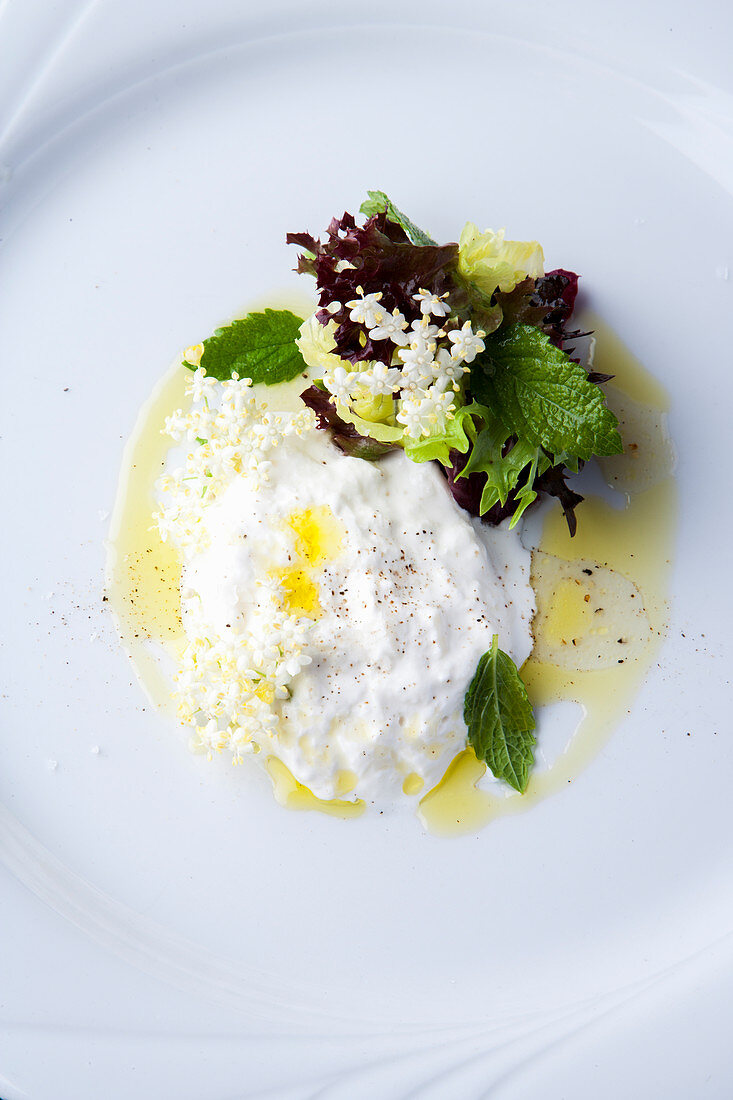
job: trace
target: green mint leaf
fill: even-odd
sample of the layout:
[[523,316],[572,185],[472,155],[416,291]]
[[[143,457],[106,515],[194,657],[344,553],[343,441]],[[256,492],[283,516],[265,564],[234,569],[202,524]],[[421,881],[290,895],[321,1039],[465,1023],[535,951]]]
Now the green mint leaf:
[[[288,381],[308,369],[295,342],[303,320],[288,310],[275,310],[267,308],[262,312],[254,312],[215,331],[214,335],[204,341],[204,350],[200,363],[210,377],[228,381],[236,371],[240,378],[250,378],[254,384],[259,383],[274,384]],[[191,370],[197,369],[192,364],[184,363]]]
[[385,212],[390,220],[401,226],[413,244],[420,246],[429,245],[434,245],[438,243],[417,226],[395,206],[383,191],[368,191],[368,199],[360,206],[360,212],[371,218],[374,214]]
[[547,336],[534,326],[518,323],[504,326],[486,339],[486,349],[472,367],[470,387],[475,396],[498,416],[510,432],[536,447],[541,447],[555,455],[565,452],[584,460],[621,453],[623,449],[616,417],[606,406],[601,388],[589,381],[586,371],[553,344]]
[[535,720],[525,687],[511,658],[498,648],[498,635],[494,635],[491,649],[480,658],[475,674],[467,690],[464,703],[464,718],[468,731],[468,739],[478,758],[485,762],[495,777],[504,780],[522,794],[526,789],[533,758]]

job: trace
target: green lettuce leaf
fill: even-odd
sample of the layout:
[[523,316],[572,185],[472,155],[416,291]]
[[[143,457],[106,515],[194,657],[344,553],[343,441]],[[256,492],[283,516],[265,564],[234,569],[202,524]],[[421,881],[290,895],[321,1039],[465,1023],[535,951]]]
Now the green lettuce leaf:
[[520,793],[525,791],[534,759],[533,755],[535,720],[525,687],[512,659],[498,648],[498,635],[493,635],[491,649],[480,658],[475,674],[467,690],[464,702],[464,718],[468,731],[468,740],[479,759],[484,761],[495,777],[504,780]]
[[466,464],[458,476],[466,477],[474,473],[486,474],[486,482],[481,493],[480,514],[484,515],[496,504],[504,505],[511,491],[516,488],[523,470],[530,468],[525,482],[517,492],[518,507],[513,514],[510,526],[515,526],[524,511],[538,497],[533,485],[535,478],[551,467],[551,461],[542,449],[522,439],[512,440],[511,434],[497,417],[487,413],[482,429],[476,437]]
[[[254,312],[219,329],[203,343],[204,350],[199,365],[205,369],[208,376],[223,380],[230,379],[235,372],[242,378],[250,378],[253,383],[274,384],[289,381],[308,368],[295,342],[304,320],[287,310],[275,310],[267,308],[262,312]],[[185,362],[185,366],[192,370],[196,369],[195,365]]]
[[431,436],[426,439],[415,440],[404,436],[404,451],[411,460],[419,463],[436,460],[446,467],[451,465],[450,452],[455,450],[464,455],[477,435],[476,419],[480,420],[488,415],[488,410],[475,402],[457,408],[452,420],[448,421],[445,434]]

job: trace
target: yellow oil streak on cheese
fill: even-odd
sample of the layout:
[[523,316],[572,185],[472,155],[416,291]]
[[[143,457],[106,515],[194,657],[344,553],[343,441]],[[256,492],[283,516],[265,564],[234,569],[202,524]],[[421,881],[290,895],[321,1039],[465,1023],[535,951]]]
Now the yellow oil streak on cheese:
[[271,575],[283,587],[286,611],[316,620],[322,613],[317,580],[319,569],[324,563],[335,558],[341,550],[344,533],[331,508],[327,505],[310,507],[290,513],[285,525],[294,535],[294,550],[295,560],[287,566],[272,571]]
[[[353,818],[361,816],[365,808],[365,802],[359,798],[353,801],[340,799],[326,800],[319,799],[305,786],[296,780],[286,766],[278,757],[270,756],[266,762],[266,767],[272,782],[274,797],[278,803],[288,809],[317,811],[332,816],[343,818]],[[341,773],[347,776],[346,783],[354,773]]]
[[343,537],[343,529],[336,519],[331,508],[327,505],[309,507],[292,513],[288,518],[287,523],[294,533],[296,540],[296,551],[307,564],[313,567],[318,567],[328,560],[336,557],[341,549]]
[[348,794],[355,790],[358,781],[358,777],[356,773],[348,769],[344,769],[338,773],[336,783],[336,793],[340,796]]
[[412,772],[405,777],[402,786],[403,793],[409,796],[414,796],[421,792],[424,787],[424,780],[419,774]]
[[272,571],[272,576],[282,586],[286,611],[312,619],[320,617],[322,610],[320,603],[318,586],[306,570],[296,565],[292,565]]
[[[436,835],[458,835],[477,831],[498,816],[521,812],[566,786],[591,761],[626,714],[655,657],[666,631],[667,597],[677,516],[675,483],[672,477],[673,451],[662,426],[669,399],[661,386],[596,318],[587,325],[596,331],[598,339],[593,368],[616,376],[608,398],[610,407],[622,406],[625,414],[620,416],[625,455],[603,461],[603,470],[609,484],[626,492],[626,505],[618,508],[598,498],[587,498],[578,509],[578,531],[572,540],[560,509],[548,511],[538,551],[533,556],[533,580],[538,608],[534,626],[537,646],[521,671],[535,711],[539,713],[539,736],[541,740],[542,707],[565,700],[579,704],[582,712],[575,730],[569,728],[567,748],[547,771],[535,770],[524,795],[491,793],[476,788],[486,769],[469,747],[452,762],[440,783],[423,797],[418,809],[424,825]],[[574,647],[598,629],[584,567],[619,572],[638,589],[647,623],[645,637],[627,660],[627,649],[618,642],[618,655],[604,659],[603,666],[581,671],[568,666]],[[550,588],[537,568],[547,554],[574,564],[575,572]],[[626,608],[603,609],[613,641],[619,642],[612,623],[627,622]],[[643,469],[643,489],[633,491],[638,478],[631,462]],[[537,660],[537,652],[554,654],[554,660]]]

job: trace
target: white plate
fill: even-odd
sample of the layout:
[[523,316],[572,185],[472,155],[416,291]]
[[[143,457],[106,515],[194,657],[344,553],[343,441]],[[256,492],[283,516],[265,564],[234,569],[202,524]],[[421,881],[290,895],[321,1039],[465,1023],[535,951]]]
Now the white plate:
[[[612,1097],[625,1087],[635,1095],[730,1096],[733,1079],[722,1028],[731,1006],[730,744],[729,456],[733,110],[726,49],[733,21],[712,2],[654,17],[617,5],[618,37],[601,14],[529,2],[516,12],[464,3],[410,5],[167,3],[48,4],[3,7],[2,122],[4,291],[0,303],[0,360],[3,372],[4,621],[0,845],[2,884],[0,1093],[5,1100],[276,1097]],[[321,230],[333,213],[357,207],[367,186],[382,188],[440,239],[454,239],[465,217],[542,240],[549,264],[579,269],[596,308],[671,391],[682,512],[669,638],[631,713],[598,759],[563,793],[474,837],[437,841],[408,820],[366,816],[355,823],[288,813],[273,803],[264,775],[192,757],[142,696],[102,604],[103,543],[125,439],[147,394],[175,353],[265,292],[297,285],[285,230]]]

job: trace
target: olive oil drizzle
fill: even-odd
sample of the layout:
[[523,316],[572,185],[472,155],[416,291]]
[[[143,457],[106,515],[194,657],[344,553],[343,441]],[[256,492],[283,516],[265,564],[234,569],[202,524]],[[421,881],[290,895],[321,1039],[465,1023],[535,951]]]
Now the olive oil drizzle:
[[[539,606],[534,625],[544,630],[521,672],[538,715],[538,766],[524,795],[506,792],[496,784],[487,790],[485,767],[468,747],[453,760],[442,780],[418,802],[418,814],[426,829],[441,836],[475,832],[497,816],[521,812],[568,785],[594,757],[627,712],[663,640],[666,627],[668,585],[676,518],[676,493],[672,475],[673,453],[664,423],[669,401],[663,389],[596,318],[583,320],[598,335],[593,368],[615,376],[607,388],[608,403],[621,419],[626,453],[599,463],[606,482],[625,497],[621,506],[596,496],[587,498],[578,510],[578,534],[571,540],[558,506],[548,511],[539,545],[533,553],[533,581]],[[167,661],[172,671],[185,642],[180,615],[180,559],[174,548],[162,541],[154,521],[154,483],[164,470],[170,442],[163,432],[165,418],[178,408],[188,407],[185,388],[191,378],[178,359],[157,385],[139,417],[124,453],[121,478],[109,533],[106,590],[124,648],[129,652],[144,690],[158,707],[171,710],[170,678],[163,672]],[[649,634],[631,658],[619,657],[614,663],[582,671],[546,658],[547,652],[584,628],[583,570],[594,567],[624,576],[638,590]],[[276,796],[283,805],[351,818],[364,811],[362,800],[319,800],[272,757],[266,762]],[[570,718],[567,748],[548,766],[542,767],[543,708],[557,701],[580,706],[574,732]],[[336,543],[338,532],[304,514],[293,517],[293,532],[308,563],[315,564],[324,551],[318,539]],[[577,592],[572,580],[548,585],[543,579],[543,567],[552,557],[577,567]],[[412,773],[404,782],[405,795],[421,795],[422,777]],[[302,601],[308,595],[300,584],[292,597]],[[343,794],[350,793],[350,776],[344,774]],[[292,404],[299,403],[293,387]]]

